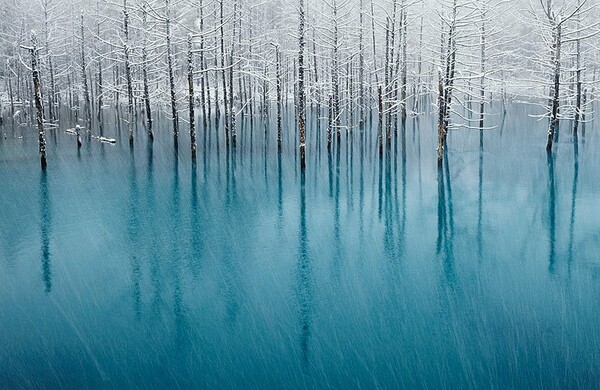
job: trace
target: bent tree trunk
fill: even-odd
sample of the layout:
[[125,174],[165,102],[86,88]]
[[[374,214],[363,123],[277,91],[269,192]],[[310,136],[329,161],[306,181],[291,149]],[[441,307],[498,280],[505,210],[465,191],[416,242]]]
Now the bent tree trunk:
[[41,85],[40,81],[37,51],[37,38],[33,32],[31,37],[32,45],[30,51],[32,58],[32,76],[33,80],[35,104],[37,115],[38,138],[39,144],[39,150],[41,166],[42,170],[45,170],[47,165],[46,156],[46,144],[45,139],[43,111],[41,92]]

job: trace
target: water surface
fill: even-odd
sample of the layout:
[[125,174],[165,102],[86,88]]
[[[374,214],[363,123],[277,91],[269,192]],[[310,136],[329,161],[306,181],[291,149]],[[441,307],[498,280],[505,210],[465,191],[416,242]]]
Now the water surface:
[[593,122],[574,141],[568,121],[563,123],[553,155],[544,152],[546,123],[527,117],[528,107],[514,104],[505,116],[494,116],[494,131],[455,130],[449,135],[447,163],[439,170],[435,158],[436,135],[433,114],[411,119],[400,125],[383,159],[378,157],[374,124],[342,134],[340,147],[327,154],[324,123],[318,134],[314,121],[308,128],[307,172],[300,173],[293,120],[285,125],[283,153],[279,157],[273,128],[258,121],[242,121],[235,150],[226,150],[222,129],[199,130],[196,163],[189,156],[189,134],[183,130],[175,153],[169,121],[157,119],[155,143],[149,145],[142,123],[137,124],[134,148],[129,149],[127,129],[108,121],[102,133],[117,140],[115,146],[87,140],[78,151],[74,137],[64,133],[65,125],[48,133],[48,171],[40,172],[34,128],[3,126],[8,138],[0,142],[0,387],[201,387],[216,388],[481,387],[556,388],[597,387],[600,382],[600,222],[599,140]]

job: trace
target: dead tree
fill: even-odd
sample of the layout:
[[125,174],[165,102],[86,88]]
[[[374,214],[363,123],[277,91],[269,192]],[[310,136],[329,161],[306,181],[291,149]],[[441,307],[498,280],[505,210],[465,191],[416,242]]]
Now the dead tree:
[[84,109],[86,121],[86,131],[88,135],[91,134],[91,103],[90,98],[89,85],[87,76],[85,46],[84,21],[84,17],[82,13],[80,20],[81,22],[80,28],[81,38],[81,46],[80,50],[81,56],[81,70],[83,87],[84,99]]
[[[236,110],[234,104],[234,66],[235,44],[236,22],[238,2],[235,0],[233,7],[233,21],[231,50],[229,56],[230,60],[229,67],[229,102],[230,122],[229,124],[231,132],[231,138],[232,144],[235,148],[237,139],[236,128]],[[237,92],[241,95],[241,89]],[[241,34],[241,31],[238,33]]]
[[142,51],[142,67],[143,87],[144,99],[146,115],[146,119],[149,139],[152,141],[154,139],[152,115],[150,98],[148,78],[148,65],[147,42],[148,27],[147,22],[147,2],[142,5],[143,38]]
[[486,69],[485,64],[486,66],[486,12],[485,3],[484,1],[481,14],[480,41],[480,54],[481,58],[480,65],[480,70],[481,74],[480,81],[480,103],[479,122],[479,126],[482,130],[484,126],[485,104],[485,79],[486,75],[485,73]]
[[299,147],[300,155],[300,160],[301,170],[304,170],[306,165],[305,156],[305,101],[304,78],[305,69],[304,64],[305,31],[305,23],[304,0],[299,0],[299,44],[298,67],[298,119],[300,143]]
[[229,125],[228,100],[226,74],[225,58],[224,37],[224,1],[220,0],[219,4],[220,8],[220,52],[222,79],[223,94],[224,118],[224,126],[226,142],[226,146],[229,147],[230,138]]
[[[444,53],[444,44],[446,44],[445,53],[442,57],[442,64],[445,68],[444,70],[440,69],[438,73],[438,145],[437,150],[438,166],[442,166],[443,159],[450,118],[456,67],[456,36],[458,4],[457,0],[453,0],[453,4],[451,12],[451,18],[447,24],[442,19],[442,26],[448,24],[448,30],[447,35],[442,28],[442,53]],[[447,43],[444,42],[444,36],[447,36]]]
[[207,106],[210,113],[210,102],[207,103],[207,94],[208,80],[205,71],[205,52],[204,54],[205,47],[204,24],[203,4],[203,0],[199,0],[198,6],[199,14],[199,23],[200,45],[199,59],[201,75],[200,90],[200,95],[202,111],[203,123],[203,128],[206,132],[208,118],[207,117]]
[[176,149],[178,146],[179,120],[178,116],[174,74],[173,65],[173,57],[171,41],[172,40],[171,29],[171,9],[170,0],[165,0],[165,31],[166,35],[167,57],[168,78],[171,102],[172,118],[173,127],[174,145]]
[[192,158],[196,158],[196,142],[195,119],[195,115],[194,106],[195,102],[194,93],[194,77],[193,54],[193,48],[192,35],[189,33],[187,42],[188,46],[187,60],[188,68],[188,81],[189,103],[189,114],[190,134],[191,148]]
[[129,15],[127,7],[127,0],[124,0],[123,5],[123,33],[124,31],[123,47],[125,64],[125,74],[127,86],[128,102],[128,119],[129,141],[130,146],[133,146],[133,112],[134,108],[133,99],[133,87],[131,71],[129,38]]
[[281,55],[279,45],[275,45],[276,49],[275,56],[276,54],[276,78],[277,100],[277,137],[278,151],[281,152],[282,144],[282,111],[283,107],[282,96],[282,88],[281,59]]
[[562,35],[562,20],[558,22],[552,9],[552,0],[547,0],[546,14],[551,25],[553,42],[552,47],[553,81],[551,93],[550,110],[550,121],[546,148],[547,152],[551,152],[558,122],[560,99],[561,57]]
[[38,132],[38,142],[41,166],[42,170],[45,170],[47,165],[46,154],[46,146],[44,126],[44,115],[42,103],[41,83],[39,71],[38,52],[38,43],[37,36],[32,31],[31,36],[32,47],[29,48],[31,56],[33,87],[34,85],[34,95]]

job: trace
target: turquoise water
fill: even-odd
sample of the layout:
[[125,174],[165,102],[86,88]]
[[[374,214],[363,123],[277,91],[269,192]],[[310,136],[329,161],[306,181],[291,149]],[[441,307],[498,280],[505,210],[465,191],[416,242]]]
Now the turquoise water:
[[282,157],[278,157],[274,130],[258,122],[240,125],[237,149],[227,153],[222,133],[199,131],[198,156],[194,165],[190,159],[188,134],[182,130],[178,153],[174,152],[169,121],[157,119],[155,144],[148,145],[142,124],[137,125],[134,149],[129,149],[127,129],[105,124],[104,135],[117,138],[116,145],[87,142],[77,151],[75,138],[61,128],[48,134],[48,171],[40,172],[34,128],[3,126],[8,138],[0,140],[0,387],[109,387],[306,388],[405,387],[596,388],[600,382],[600,144],[596,125],[590,123],[574,144],[569,122],[564,122],[552,158],[544,150],[546,123],[527,117],[528,107],[513,105],[505,117],[495,116],[496,130],[458,130],[450,133],[447,164],[439,171],[436,164],[434,115],[409,120],[399,130],[383,160],[378,157],[373,127],[356,131],[328,156],[323,124],[319,147],[314,123],[310,124],[306,174],[299,173],[292,122],[286,125]]

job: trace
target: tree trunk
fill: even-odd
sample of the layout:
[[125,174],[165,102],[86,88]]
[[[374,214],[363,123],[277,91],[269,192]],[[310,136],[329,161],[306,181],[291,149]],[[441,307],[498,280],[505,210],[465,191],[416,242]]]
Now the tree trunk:
[[147,20],[147,16],[146,3],[142,7],[143,30],[144,38],[143,36],[142,59],[142,71],[143,83],[144,99],[146,115],[146,119],[148,130],[148,135],[150,140],[153,141],[154,137],[153,128],[153,124],[151,106],[149,90],[148,79],[148,68],[147,45],[147,35],[148,31]]
[[281,65],[281,56],[279,46],[276,46],[276,78],[277,100],[277,135],[278,151],[281,152],[282,146],[282,111],[283,107],[282,96],[282,85]]
[[174,146],[178,148],[178,143],[179,121],[177,108],[175,84],[173,68],[173,57],[171,43],[171,19],[170,0],[165,0],[166,10],[166,34],[167,56],[167,60],[169,84],[170,91],[173,126]]
[[551,105],[551,115],[546,148],[547,152],[551,152],[553,144],[556,128],[558,124],[558,118],[560,91],[561,56],[561,25],[556,23],[554,30],[554,48],[554,56],[553,60],[554,64],[554,76]]
[[304,0],[299,0],[299,44],[298,67],[298,119],[300,143],[299,147],[300,153],[300,162],[301,170],[304,170],[306,165],[305,156],[305,101],[304,78],[305,71],[304,67],[305,25]]
[[127,86],[128,102],[128,122],[129,142],[130,146],[133,146],[133,113],[134,109],[133,100],[133,88],[131,70],[129,40],[129,13],[128,13],[126,0],[124,0],[123,7],[123,17],[124,39],[124,44],[125,74]]
[[189,33],[187,42],[188,46],[188,81],[189,103],[189,114],[190,134],[191,148],[192,158],[196,158],[196,134],[195,129],[194,90],[194,77],[193,56],[193,52],[192,35]]
[[90,99],[89,86],[87,78],[86,67],[85,45],[84,24],[84,19],[82,14],[81,19],[81,65],[82,79],[84,91],[84,108],[86,120],[86,131],[88,135],[91,134],[91,104]]
[[220,0],[220,47],[222,79],[224,110],[224,128],[225,132],[226,146],[229,147],[230,137],[229,126],[228,99],[227,95],[226,74],[225,60],[224,37],[224,13],[223,15],[224,0]]
[[37,50],[37,38],[33,32],[31,37],[32,43],[32,48],[29,50],[32,57],[32,75],[34,90],[34,96],[37,115],[38,138],[40,159],[42,170],[45,170],[47,165],[46,154],[46,148],[44,124],[43,110],[41,92],[41,85],[39,73],[39,68]]

